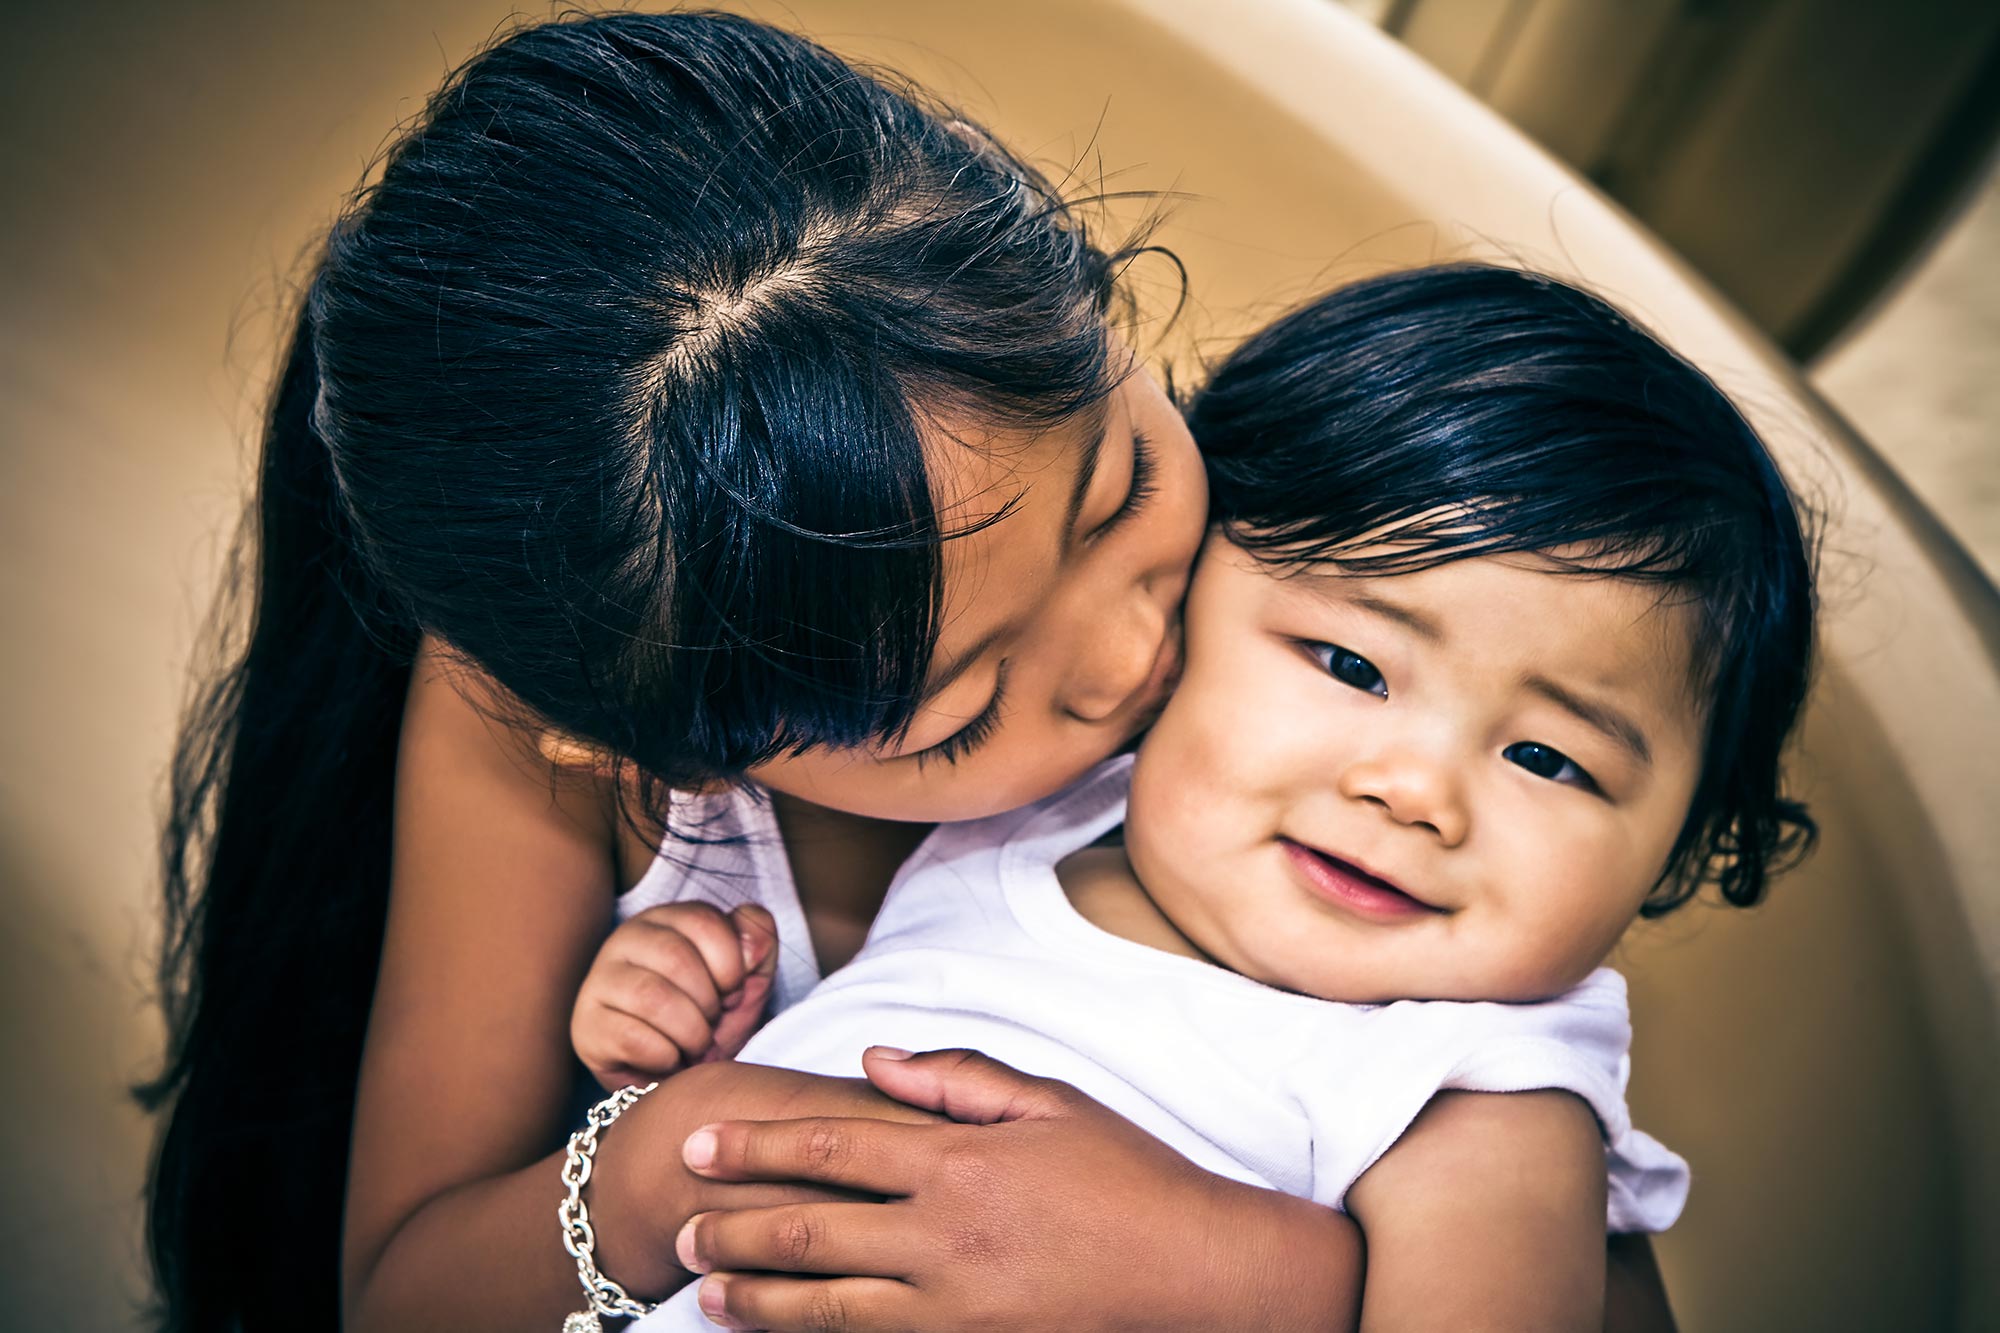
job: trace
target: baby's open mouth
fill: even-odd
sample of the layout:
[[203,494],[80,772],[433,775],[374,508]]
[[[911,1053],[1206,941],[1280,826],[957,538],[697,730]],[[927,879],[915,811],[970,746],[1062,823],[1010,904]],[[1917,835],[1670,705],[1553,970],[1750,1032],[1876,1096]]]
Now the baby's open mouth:
[[1345,860],[1282,836],[1278,841],[1305,882],[1319,896],[1368,918],[1384,920],[1399,920],[1445,913],[1446,909],[1426,903],[1398,885]]

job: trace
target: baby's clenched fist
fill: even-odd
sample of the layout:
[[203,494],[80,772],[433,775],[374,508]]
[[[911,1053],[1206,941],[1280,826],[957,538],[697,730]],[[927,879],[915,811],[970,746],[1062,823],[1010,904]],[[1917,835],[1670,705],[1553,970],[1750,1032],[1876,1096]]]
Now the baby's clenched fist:
[[775,974],[778,944],[773,917],[762,907],[746,904],[726,913],[710,904],[689,902],[651,907],[619,925],[605,942],[584,981],[572,1014],[571,1035],[576,1054],[606,1090],[659,1079],[689,1064],[734,1057],[760,1023]]

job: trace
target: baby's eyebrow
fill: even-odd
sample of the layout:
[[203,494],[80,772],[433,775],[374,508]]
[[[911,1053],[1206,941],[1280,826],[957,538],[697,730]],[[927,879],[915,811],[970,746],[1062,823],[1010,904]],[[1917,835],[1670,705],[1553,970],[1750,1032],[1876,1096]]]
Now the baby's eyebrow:
[[1448,636],[1441,624],[1418,610],[1371,591],[1365,582],[1350,575],[1316,568],[1306,568],[1290,575],[1299,584],[1316,594],[1340,605],[1357,608],[1400,625],[1427,641],[1441,645],[1446,643]]
[[1644,766],[1651,766],[1652,758],[1649,744],[1642,729],[1623,713],[1607,704],[1583,698],[1556,682],[1538,674],[1522,677],[1521,685],[1567,711],[1627,750]]
[[1345,593],[1346,600],[1353,605],[1404,626],[1420,637],[1437,644],[1443,644],[1447,637],[1442,627],[1435,621],[1414,609],[1362,589],[1350,587]]

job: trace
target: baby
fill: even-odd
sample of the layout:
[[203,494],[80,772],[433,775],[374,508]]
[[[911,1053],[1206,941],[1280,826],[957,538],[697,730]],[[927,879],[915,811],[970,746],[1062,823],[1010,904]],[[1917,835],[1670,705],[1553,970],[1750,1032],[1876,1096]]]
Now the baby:
[[[1664,1230],[1682,1209],[1685,1163],[1631,1126],[1624,1100],[1629,1024],[1623,979],[1601,966],[1634,917],[1670,911],[1706,883],[1745,906],[1814,832],[1804,808],[1780,795],[1780,758],[1809,679],[1814,602],[1809,553],[1794,504],[1758,438],[1709,380],[1596,298],[1547,278],[1469,264],[1401,273],[1346,287],[1277,323],[1230,357],[1190,408],[1211,471],[1213,526],[1187,601],[1184,678],[1140,750],[1035,807],[935,831],[897,875],[861,954],[749,1039],[740,1059],[852,1076],[867,1045],[964,1046],[1078,1087],[1210,1170],[1347,1209],[1368,1236],[1364,1319],[1397,1324],[1469,1309],[1494,1326],[1600,1326],[1603,1232]],[[1445,1093],[1537,1093],[1519,1141],[1439,1170],[1398,1156],[1405,1131]],[[704,1053],[700,1031],[667,1060],[634,1048],[595,971],[579,999],[574,1034],[592,1069],[660,1075]],[[740,897],[743,886],[661,871],[621,905],[628,916],[667,896]],[[777,917],[781,951],[811,959],[777,865],[753,889]],[[638,1327],[710,1327],[690,1289]],[[664,986],[731,991],[743,970],[723,978],[661,976]],[[1534,1193],[1503,1232],[1506,1201]]]

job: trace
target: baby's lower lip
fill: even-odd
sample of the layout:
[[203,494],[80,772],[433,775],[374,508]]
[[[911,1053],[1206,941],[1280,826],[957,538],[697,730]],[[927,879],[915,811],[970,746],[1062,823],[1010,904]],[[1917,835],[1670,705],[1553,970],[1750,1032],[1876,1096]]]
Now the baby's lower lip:
[[1440,914],[1442,910],[1422,902],[1384,881],[1369,875],[1348,863],[1287,839],[1279,838],[1280,845],[1309,888],[1322,898],[1367,918],[1384,921],[1401,921]]

